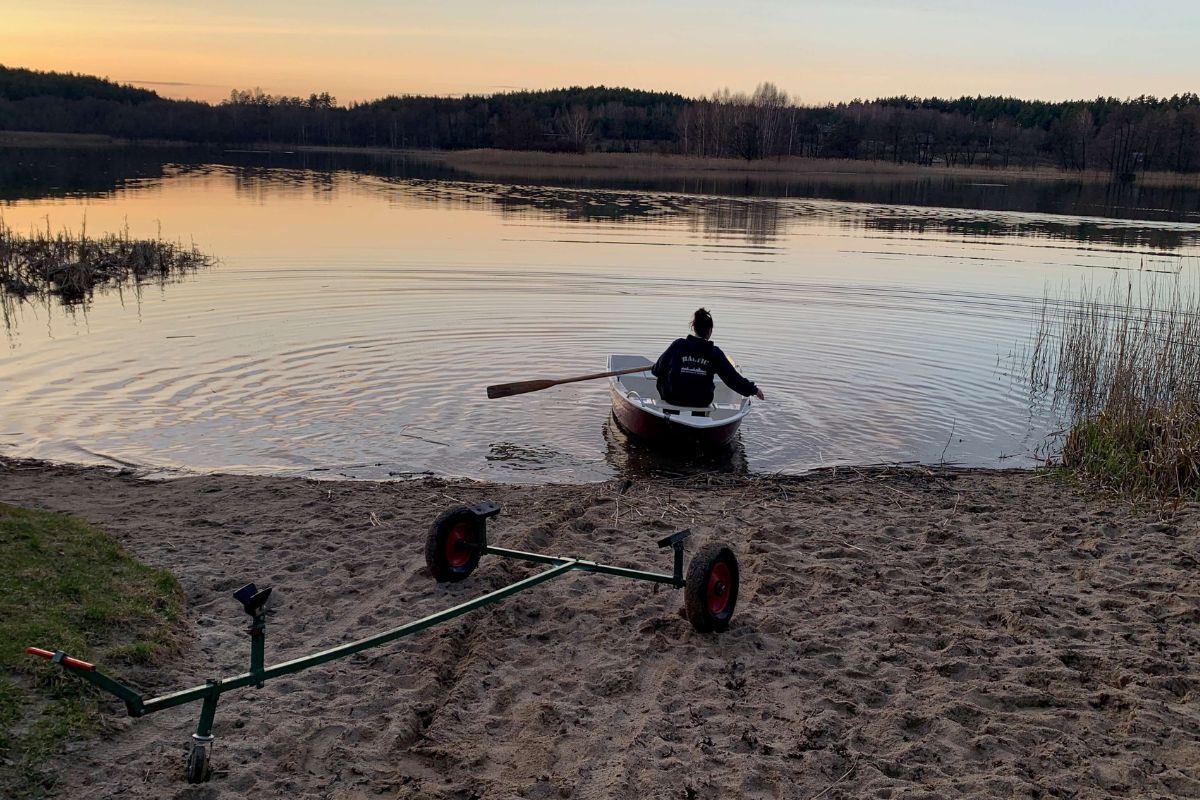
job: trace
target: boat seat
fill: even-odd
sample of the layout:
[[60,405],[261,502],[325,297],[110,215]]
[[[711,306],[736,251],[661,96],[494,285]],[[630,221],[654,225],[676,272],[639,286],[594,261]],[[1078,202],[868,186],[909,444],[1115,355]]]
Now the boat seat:
[[644,399],[644,404],[657,406],[667,415],[673,415],[688,414],[699,417],[708,417],[712,407],[691,407],[677,406],[659,402],[653,399],[649,399],[648,402]]
[[630,399],[639,401],[644,406],[655,406],[661,408],[665,414],[678,414],[688,411],[694,416],[707,416],[710,409],[719,407],[714,403],[710,408],[676,406],[660,402],[657,398],[649,397],[643,397],[638,392],[631,390],[626,396]]
[[[690,407],[666,403],[658,395],[655,379],[641,375],[626,376],[620,381],[626,391],[625,395],[628,399],[645,407],[652,407],[669,416],[683,415],[708,419],[732,412],[737,413],[742,407],[741,403],[720,402],[716,398],[708,407]],[[722,384],[717,384],[718,393],[725,391]]]

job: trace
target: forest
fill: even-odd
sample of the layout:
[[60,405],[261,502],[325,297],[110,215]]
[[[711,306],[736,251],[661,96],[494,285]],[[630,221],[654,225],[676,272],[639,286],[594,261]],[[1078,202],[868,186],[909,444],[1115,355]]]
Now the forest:
[[1057,167],[1067,170],[1099,170],[1126,181],[1145,171],[1200,172],[1200,98],[1193,92],[1162,98],[1149,96],[1053,102],[1000,97],[923,98],[902,96],[813,106],[800,103],[771,83],[762,83],[751,93],[718,92],[698,99],[677,94],[600,86],[451,97],[404,95],[342,105],[326,92],[305,97],[272,95],[258,89],[236,90],[220,104],[162,98],[155,92],[95,77],[0,66],[0,130],[102,134],[120,138],[241,146],[276,145],[457,149],[497,148],[510,150],[656,152],[752,160],[794,156],[866,160],[925,165],[1007,168]]

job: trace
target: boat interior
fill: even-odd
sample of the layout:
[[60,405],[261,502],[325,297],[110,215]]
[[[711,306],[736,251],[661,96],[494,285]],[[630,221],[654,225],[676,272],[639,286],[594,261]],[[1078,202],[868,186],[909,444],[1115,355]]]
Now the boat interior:
[[[698,422],[697,418],[704,418],[714,423],[725,422],[741,414],[747,400],[724,384],[719,377],[714,379],[715,389],[713,404],[706,408],[679,406],[667,403],[659,396],[655,377],[648,372],[617,376],[613,379],[620,387],[623,394],[632,401],[638,403],[647,410],[669,416],[677,416]],[[630,356],[614,355],[609,357],[609,370],[621,370],[644,365],[648,370],[654,363],[641,356]]]

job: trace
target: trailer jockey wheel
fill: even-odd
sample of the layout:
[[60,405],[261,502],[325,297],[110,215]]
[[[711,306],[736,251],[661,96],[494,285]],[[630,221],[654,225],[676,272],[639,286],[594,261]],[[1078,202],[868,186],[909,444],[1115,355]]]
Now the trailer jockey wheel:
[[685,584],[685,605],[687,617],[697,632],[720,632],[728,628],[736,604],[739,582],[739,571],[736,557],[730,548],[717,544],[709,544],[702,548],[693,558],[689,566]]
[[186,770],[186,779],[189,784],[197,784],[207,782],[211,773],[208,747],[204,744],[193,743],[188,758]]
[[460,505],[443,512],[434,522],[427,539],[425,551],[427,565],[437,582],[455,582],[463,580],[473,572],[479,562],[485,519],[479,516],[474,509]]

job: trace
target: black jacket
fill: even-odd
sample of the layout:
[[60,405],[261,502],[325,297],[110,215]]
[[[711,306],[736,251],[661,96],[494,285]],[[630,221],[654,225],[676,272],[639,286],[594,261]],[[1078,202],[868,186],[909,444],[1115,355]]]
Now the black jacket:
[[721,349],[710,341],[693,335],[674,341],[660,357],[652,370],[657,379],[657,388],[664,401],[676,405],[694,407],[705,407],[713,403],[714,391],[713,374],[719,375],[728,386],[743,396],[751,396],[758,392],[756,385],[740,375]]

